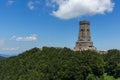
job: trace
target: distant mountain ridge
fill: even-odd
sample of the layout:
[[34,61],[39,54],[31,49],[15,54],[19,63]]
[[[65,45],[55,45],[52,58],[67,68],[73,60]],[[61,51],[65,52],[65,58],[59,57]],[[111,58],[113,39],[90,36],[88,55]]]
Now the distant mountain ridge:
[[0,54],[0,56],[5,58],[15,56],[18,54],[11,54],[7,53],[9,54]]
[[6,57],[0,56],[0,60],[1,59]]

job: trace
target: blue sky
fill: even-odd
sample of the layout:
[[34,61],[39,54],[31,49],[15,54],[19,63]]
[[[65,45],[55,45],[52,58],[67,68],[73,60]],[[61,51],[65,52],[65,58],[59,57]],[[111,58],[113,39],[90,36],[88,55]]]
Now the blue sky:
[[107,50],[115,48],[116,49],[120,49],[120,42],[119,44],[120,38],[120,0],[70,0],[0,0],[0,54],[9,54],[13,55],[14,54],[18,54],[24,51],[34,47],[40,47],[40,48],[44,46],[63,47],[67,47],[73,49],[77,40],[78,36],[79,25],[79,21],[84,20],[89,20],[91,24],[91,29],[92,41],[94,42],[94,46],[99,50]]

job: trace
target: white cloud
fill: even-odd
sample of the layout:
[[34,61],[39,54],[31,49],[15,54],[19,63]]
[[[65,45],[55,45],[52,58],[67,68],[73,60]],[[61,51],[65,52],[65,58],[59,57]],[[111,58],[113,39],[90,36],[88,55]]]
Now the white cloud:
[[12,36],[11,40],[20,41],[36,41],[37,39],[37,35],[36,34],[32,34],[32,35],[25,37],[20,37]]
[[30,10],[34,10],[39,3],[40,5],[40,0],[36,0],[32,1],[29,1],[27,5]]
[[59,18],[64,19],[69,19],[83,16],[90,15],[101,14],[105,14],[105,12],[111,12],[113,10],[114,4],[111,0],[52,0],[52,2],[58,6],[58,9],[53,11],[52,14],[53,15]]
[[48,7],[56,8],[55,7],[54,0],[49,1],[51,0],[46,0],[46,4],[44,4]]
[[7,5],[12,5],[14,2],[14,0],[8,0]]
[[27,7],[28,5],[28,7],[30,10],[34,10],[35,6],[34,8],[34,2],[30,1],[29,1]]
[[3,48],[4,51],[16,51],[20,49],[19,47],[14,47],[16,48]]
[[4,44],[4,40],[0,40],[0,45],[3,45]]

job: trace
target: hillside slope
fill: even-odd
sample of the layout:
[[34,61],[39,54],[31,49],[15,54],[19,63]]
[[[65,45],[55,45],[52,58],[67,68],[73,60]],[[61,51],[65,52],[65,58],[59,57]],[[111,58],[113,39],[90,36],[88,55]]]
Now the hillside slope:
[[[103,75],[104,71],[105,63],[102,55],[95,51],[89,51],[75,52],[67,48],[55,48],[51,47],[51,48],[44,47],[41,51],[39,48],[34,48],[21,54],[17,56],[11,57],[0,61],[0,79],[3,80],[93,80],[93,79],[90,78],[95,78],[94,80],[99,80],[97,78],[102,78],[102,80],[104,80],[101,76]],[[105,54],[104,57],[105,59]]]

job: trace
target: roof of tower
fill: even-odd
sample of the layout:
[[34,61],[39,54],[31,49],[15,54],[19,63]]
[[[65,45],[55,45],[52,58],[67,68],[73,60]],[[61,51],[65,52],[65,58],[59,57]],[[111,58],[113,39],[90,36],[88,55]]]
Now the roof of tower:
[[90,25],[90,23],[91,22],[87,21],[83,20],[85,21],[80,21],[80,25],[86,24]]

